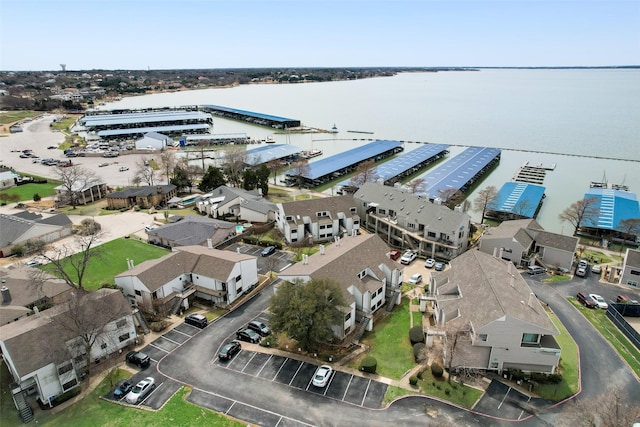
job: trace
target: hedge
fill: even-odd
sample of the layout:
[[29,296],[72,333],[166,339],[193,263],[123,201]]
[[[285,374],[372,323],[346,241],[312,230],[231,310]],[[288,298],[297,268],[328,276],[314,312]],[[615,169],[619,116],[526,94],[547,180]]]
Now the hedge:
[[412,345],[424,342],[424,333],[422,327],[423,326],[413,326],[409,331],[409,337]]
[[366,356],[361,362],[360,366],[360,370],[364,372],[372,373],[376,373],[377,365],[377,360],[375,357],[371,356]]

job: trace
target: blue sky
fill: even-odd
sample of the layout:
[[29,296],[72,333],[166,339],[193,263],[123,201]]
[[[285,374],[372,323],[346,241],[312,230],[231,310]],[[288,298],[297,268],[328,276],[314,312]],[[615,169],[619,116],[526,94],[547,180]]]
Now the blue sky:
[[0,0],[0,70],[59,70],[62,62],[71,70],[102,69],[164,69],[187,68],[413,66],[583,66],[640,64],[640,0],[629,1],[563,0],[550,1],[366,0],[126,0]]

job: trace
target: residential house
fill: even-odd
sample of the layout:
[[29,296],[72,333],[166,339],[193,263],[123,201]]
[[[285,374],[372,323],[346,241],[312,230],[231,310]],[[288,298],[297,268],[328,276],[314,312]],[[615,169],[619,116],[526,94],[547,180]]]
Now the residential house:
[[517,369],[530,372],[555,373],[560,357],[560,347],[555,338],[559,332],[538,300],[512,263],[476,250],[470,250],[450,262],[450,269],[432,275],[430,281],[430,292],[427,297],[433,304],[434,327],[427,328],[427,345],[431,344],[433,337],[444,334],[446,338],[445,366],[456,369],[471,369],[501,372],[506,369]]
[[139,187],[133,187],[111,193],[107,197],[108,209],[117,209],[130,208],[136,206],[143,209],[147,209],[153,207],[162,207],[167,205],[172,198],[177,196],[177,187],[171,183],[166,185],[145,186]]
[[389,301],[390,304],[399,304],[400,300],[399,290],[403,280],[403,266],[388,257],[388,247],[378,236],[370,234],[342,237],[337,237],[333,243],[321,246],[320,251],[310,256],[305,257],[303,261],[291,266],[278,275],[280,279],[291,282],[298,280],[305,282],[314,279],[329,279],[341,285],[348,306],[344,311],[344,323],[335,327],[336,335],[341,339],[352,332],[356,332],[357,324],[361,325],[360,332],[373,329],[374,314]]
[[149,243],[171,248],[176,246],[211,245],[215,246],[235,234],[235,223],[204,217],[191,215],[184,217],[178,221],[163,225],[147,232]]
[[534,219],[523,219],[502,222],[499,226],[489,228],[480,238],[478,246],[479,250],[485,253],[493,255],[505,260],[510,261],[519,267],[526,267],[530,265],[534,265],[537,260],[546,267],[567,270],[571,270],[575,252],[580,240],[576,237],[564,235],[545,231]]
[[311,242],[333,241],[334,236],[340,236],[356,234],[360,227],[360,218],[357,212],[353,196],[347,195],[334,197],[307,199],[281,203],[277,204],[278,210],[275,218],[277,226],[288,243],[301,242],[307,240]]
[[0,190],[4,190],[16,186],[15,178],[16,174],[10,169],[0,167]]
[[161,133],[155,132],[147,132],[141,139],[136,140],[135,145],[136,150],[152,149],[155,150],[162,150],[173,145],[174,142],[172,138]]
[[233,188],[225,186],[220,186],[197,201],[196,206],[199,212],[215,218],[222,218],[228,216],[232,216],[247,222],[259,222],[264,223],[273,221],[277,210],[277,205],[264,199],[259,190],[254,190],[248,191],[237,188]]
[[[35,395],[42,405],[51,405],[57,396],[79,386],[80,379],[88,367],[89,362],[98,361],[135,343],[137,337],[131,309],[120,291],[115,289],[101,289],[95,292],[84,294],[81,300],[71,299],[66,303],[54,307],[0,327],[0,347],[2,355],[14,383],[11,387],[16,407],[22,407],[26,397]],[[88,355],[81,335],[95,340]]]
[[420,255],[431,258],[452,259],[464,252],[468,246],[470,223],[470,218],[466,213],[456,210],[452,210],[442,204],[434,203],[422,197],[417,196],[401,188],[387,186],[377,183],[366,182],[353,196],[354,202],[363,227],[376,233],[390,245],[396,247],[415,250]]
[[37,307],[41,311],[49,307],[65,302],[74,290],[63,280],[50,275],[44,272],[27,266],[15,264],[8,268],[0,269],[0,278],[2,282],[0,289],[1,296],[0,311],[0,326],[15,321],[32,313],[33,307]]
[[12,215],[0,214],[0,257],[5,257],[13,254],[14,248],[17,245],[24,247],[27,243],[39,241],[49,243],[68,236],[72,234],[72,223],[68,216],[64,214],[59,214],[45,217],[40,214],[31,213],[27,211],[23,211]]
[[226,306],[232,303],[258,282],[257,259],[252,256],[229,251],[218,250],[203,246],[181,246],[174,248],[174,252],[158,259],[146,261],[136,266],[131,262],[128,270],[115,276],[115,284],[123,288],[124,293],[132,304],[162,312],[176,312],[180,307],[189,308],[189,298],[197,297],[221,306]]
[[628,248],[626,251],[621,271],[620,272],[620,277],[619,284],[630,286],[637,288],[639,287],[640,277],[640,251]]
[[107,195],[108,192],[106,183],[100,178],[90,178],[87,180],[77,180],[71,185],[71,189],[64,185],[55,186],[55,201],[59,204],[68,204],[72,197],[74,197],[77,205],[85,205],[100,200]]

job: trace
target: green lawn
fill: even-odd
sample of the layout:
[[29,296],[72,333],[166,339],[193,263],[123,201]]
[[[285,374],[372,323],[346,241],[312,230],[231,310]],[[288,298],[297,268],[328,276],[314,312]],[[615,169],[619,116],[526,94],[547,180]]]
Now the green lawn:
[[467,408],[471,408],[482,395],[484,391],[474,388],[459,384],[453,381],[449,383],[442,378],[436,379],[431,373],[431,369],[426,369],[423,373],[423,379],[418,381],[418,385],[421,391],[427,395],[437,397],[441,399],[446,400]]
[[[382,376],[395,379],[400,379],[404,373],[414,367],[415,363],[409,338],[410,321],[409,300],[404,297],[401,305],[395,308],[393,313],[381,321],[376,323],[372,332],[365,335],[362,341],[364,344],[370,346],[370,350],[369,354],[377,359],[377,373]],[[359,360],[357,360],[352,368],[358,369],[359,365]]]
[[[168,250],[133,239],[129,239],[119,238],[101,245],[104,254],[100,259],[96,258],[90,260],[83,282],[83,287],[88,290],[97,290],[104,284],[114,284],[114,276],[123,272],[127,269],[126,258],[133,259],[135,266],[147,260],[155,259],[168,254]],[[71,269],[67,271],[71,274]],[[42,267],[46,270],[47,266]]]
[[603,336],[611,344],[627,363],[637,376],[640,376],[640,352],[618,329],[607,317],[604,310],[594,309],[588,309],[584,307],[574,298],[570,296],[569,301],[581,311],[582,313]]
[[[413,311],[411,313],[413,321],[413,326],[420,326],[422,325],[423,313],[419,311]],[[414,305],[418,305],[419,303],[418,304],[414,304]]]
[[[80,401],[57,414],[39,422],[38,425],[49,426],[63,426],[86,427],[101,426],[105,427],[128,426],[152,426],[156,427],[195,426],[206,426],[243,427],[248,424],[233,420],[220,414],[187,402],[185,398],[189,393],[189,389],[185,387],[181,388],[159,411],[152,411],[132,408],[104,400],[99,397],[108,392],[111,388],[108,380],[104,380],[95,390]],[[121,370],[120,378],[126,378],[131,375]]]
[[43,113],[29,110],[23,111],[5,111],[0,113],[0,125],[7,125],[26,118],[33,118]]
[[39,184],[32,183],[19,186],[16,186],[0,192],[2,194],[14,195],[14,194],[18,195],[20,201],[33,201],[33,197],[36,193],[42,197],[47,197],[55,195],[55,188],[61,183],[49,179],[47,183]]

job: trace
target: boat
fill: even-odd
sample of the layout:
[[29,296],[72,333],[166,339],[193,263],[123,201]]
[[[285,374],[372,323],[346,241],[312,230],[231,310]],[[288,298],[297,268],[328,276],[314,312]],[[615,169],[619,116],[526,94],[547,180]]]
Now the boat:
[[334,124],[332,128],[331,127],[331,132],[334,133],[338,133],[338,130],[335,124]]
[[322,150],[318,149],[312,149],[301,152],[300,156],[303,158],[307,159],[312,158],[319,156],[323,154]]
[[274,143],[276,142],[274,138],[271,136],[269,136],[267,137],[260,142],[269,143]]

